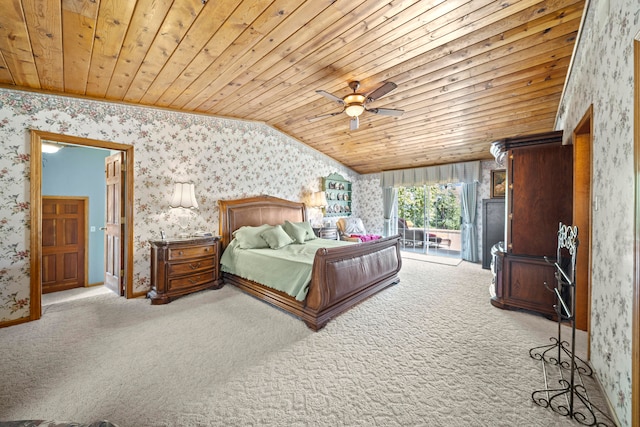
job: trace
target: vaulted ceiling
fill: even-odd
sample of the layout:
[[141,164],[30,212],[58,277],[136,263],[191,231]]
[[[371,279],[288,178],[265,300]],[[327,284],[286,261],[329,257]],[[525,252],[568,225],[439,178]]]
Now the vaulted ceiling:
[[[501,138],[553,130],[556,114],[583,12],[585,0],[138,0],[0,0],[0,83],[5,87],[58,93],[264,122],[361,173],[491,158],[490,143]],[[368,109],[403,109],[401,117],[364,112],[359,119],[359,128],[353,131],[340,99],[352,92],[347,83],[359,80],[361,93],[366,96],[385,82],[394,82],[398,87],[364,105]],[[311,118],[338,112],[316,121]]]

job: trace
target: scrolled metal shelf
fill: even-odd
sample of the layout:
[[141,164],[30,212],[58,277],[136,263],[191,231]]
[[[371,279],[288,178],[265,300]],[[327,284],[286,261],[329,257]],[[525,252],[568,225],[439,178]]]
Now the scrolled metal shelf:
[[[529,350],[530,357],[535,360],[542,361],[551,365],[559,366],[565,369],[570,369],[571,367],[569,360],[563,360],[560,353],[554,358],[555,354],[551,355],[556,350],[562,351],[567,357],[571,358],[571,347],[569,342],[565,341],[560,341],[555,337],[550,337],[552,344],[535,347]],[[575,368],[583,375],[592,376],[593,372],[589,364],[578,356],[574,355],[573,357],[578,361],[573,363],[575,364]]]
[[[534,347],[529,350],[530,357],[541,362],[545,387],[544,389],[534,391],[531,396],[536,405],[546,408],[550,408],[556,413],[573,419],[582,425],[603,427],[616,424],[608,415],[590,402],[582,376],[592,377],[593,371],[589,364],[575,355],[576,329],[573,309],[576,305],[575,288],[575,270],[578,242],[578,228],[559,223],[557,256],[555,261],[551,261],[545,257],[546,261],[555,266],[556,287],[551,289],[545,281],[544,286],[555,293],[557,301],[554,307],[557,314],[558,331],[556,337],[550,337],[551,344]],[[568,322],[571,327],[571,342],[562,340],[562,325]],[[568,252],[571,257],[571,263],[567,271],[562,267],[563,255]],[[553,388],[548,385],[556,378],[561,388]],[[565,300],[564,295],[569,296],[570,305]],[[557,370],[557,375],[553,376],[549,371]]]

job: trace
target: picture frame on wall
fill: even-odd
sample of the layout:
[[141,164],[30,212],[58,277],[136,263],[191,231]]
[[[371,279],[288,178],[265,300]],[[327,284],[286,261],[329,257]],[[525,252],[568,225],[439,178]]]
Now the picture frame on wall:
[[490,198],[504,198],[506,193],[506,170],[502,169],[503,170],[491,170],[491,187]]

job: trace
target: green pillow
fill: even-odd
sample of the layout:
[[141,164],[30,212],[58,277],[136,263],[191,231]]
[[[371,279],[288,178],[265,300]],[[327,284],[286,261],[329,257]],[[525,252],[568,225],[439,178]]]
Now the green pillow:
[[305,222],[296,222],[291,224],[293,224],[301,227],[306,230],[306,234],[305,241],[316,239],[317,237],[314,232],[309,222],[303,221]]
[[281,225],[277,225],[261,233],[261,237],[267,242],[269,247],[273,249],[278,249],[288,245],[294,242],[294,241],[284,230]]
[[251,249],[268,248],[269,246],[267,242],[261,237],[261,233],[272,228],[272,226],[267,224],[255,227],[251,226],[243,226],[233,232],[233,237],[238,241],[238,246],[242,249]]
[[303,227],[299,225],[286,220],[283,226],[284,231],[293,239],[294,239],[295,243],[304,244],[306,237],[307,230]]

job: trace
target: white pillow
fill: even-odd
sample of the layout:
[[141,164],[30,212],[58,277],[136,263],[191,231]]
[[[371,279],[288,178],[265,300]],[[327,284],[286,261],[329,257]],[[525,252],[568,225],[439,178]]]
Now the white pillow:
[[362,235],[366,234],[366,231],[362,221],[360,218],[346,218],[345,233],[350,234],[358,234]]

